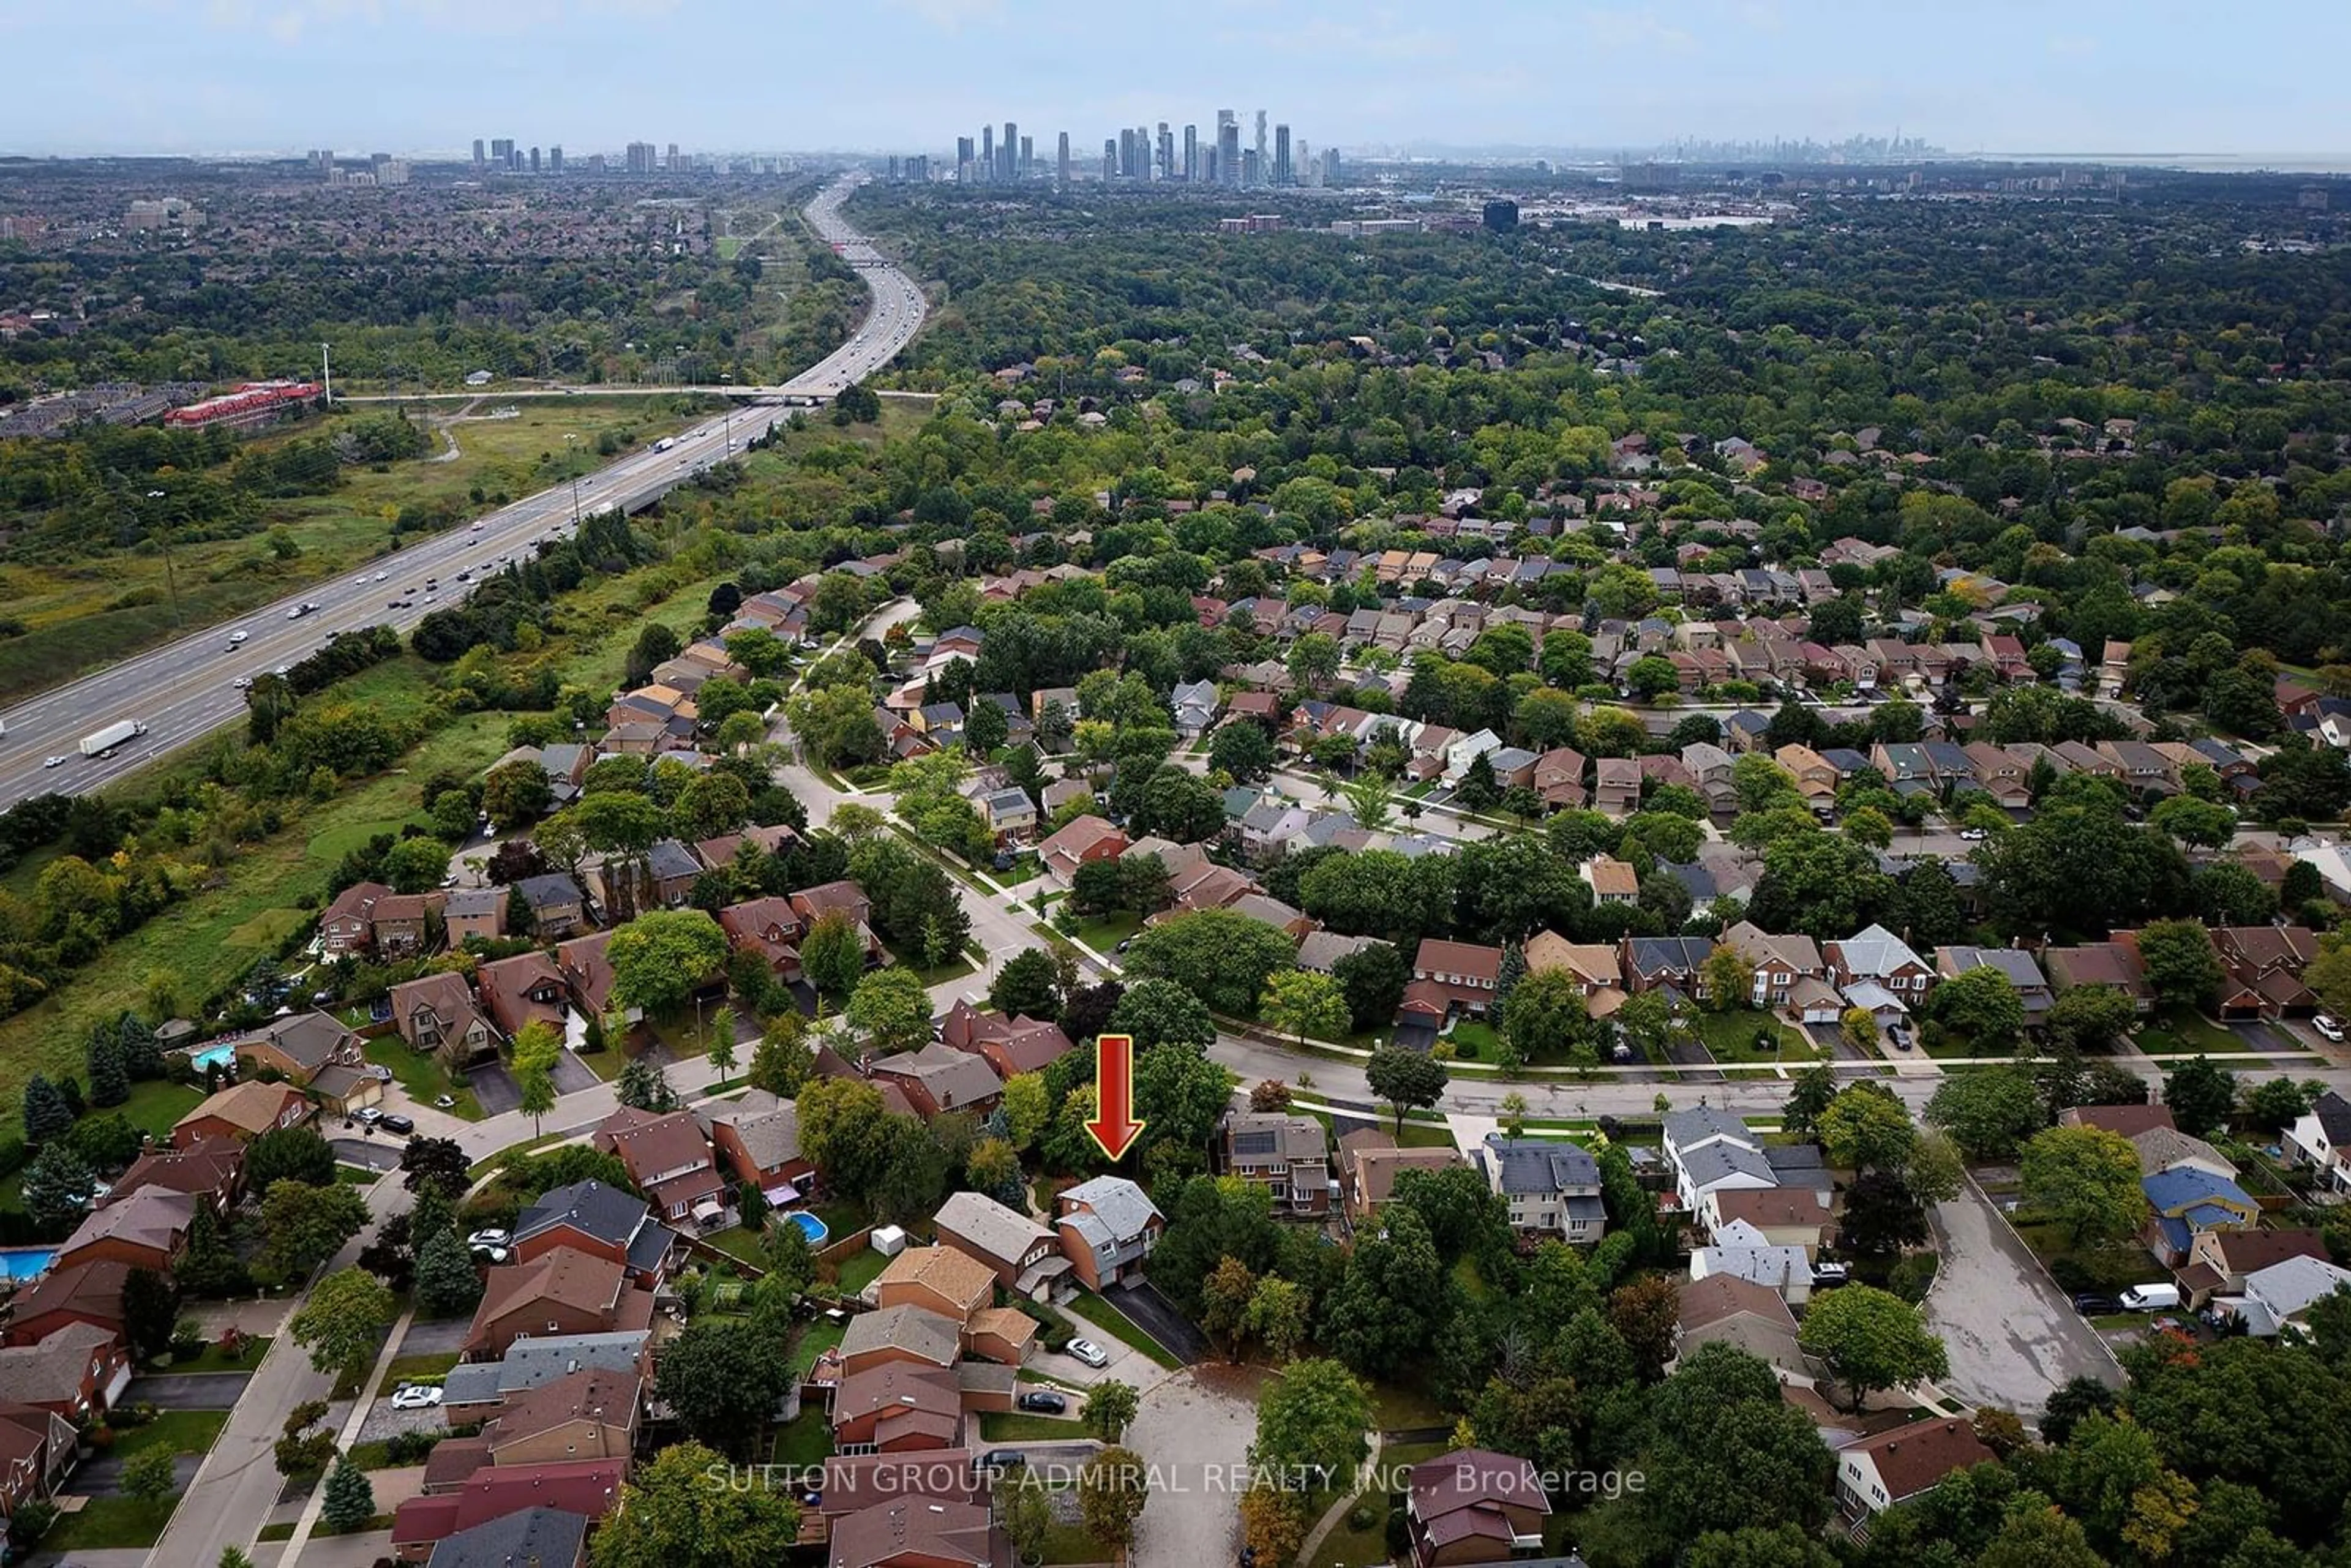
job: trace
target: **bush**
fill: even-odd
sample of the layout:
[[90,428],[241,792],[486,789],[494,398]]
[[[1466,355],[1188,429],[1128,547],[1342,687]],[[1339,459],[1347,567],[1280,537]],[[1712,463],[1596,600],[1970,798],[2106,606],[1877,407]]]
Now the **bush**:
[[1373,1501],[1367,1500],[1357,1502],[1347,1514],[1347,1524],[1350,1531],[1362,1531],[1369,1529],[1380,1519],[1379,1510]]
[[1894,1264],[1888,1272],[1886,1287],[1891,1292],[1914,1304],[1921,1302],[1925,1300],[1935,1280],[1939,1261],[1938,1255],[1931,1253],[1919,1253],[1902,1258]]
[[1031,1301],[1023,1301],[1016,1303],[1018,1309],[1039,1323],[1042,1331],[1040,1336],[1040,1343],[1047,1351],[1057,1353],[1066,1348],[1068,1342],[1077,1335],[1076,1328],[1066,1316],[1050,1305]]
[[450,1434],[444,1431],[420,1429],[397,1433],[386,1440],[385,1448],[387,1459],[393,1465],[419,1464],[428,1458],[434,1448]]

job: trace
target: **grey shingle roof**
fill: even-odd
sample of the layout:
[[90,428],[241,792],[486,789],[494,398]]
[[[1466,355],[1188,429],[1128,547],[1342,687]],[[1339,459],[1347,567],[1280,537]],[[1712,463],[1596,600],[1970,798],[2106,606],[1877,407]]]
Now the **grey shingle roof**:
[[1572,1144],[1528,1139],[1512,1140],[1495,1133],[1483,1140],[1495,1163],[1500,1191],[1507,1195],[1553,1195],[1598,1185],[1600,1179],[1595,1159],[1588,1152]]
[[1061,1196],[1063,1199],[1087,1205],[1103,1220],[1122,1241],[1141,1236],[1153,1219],[1162,1216],[1136,1184],[1123,1177],[1102,1176],[1068,1188]]

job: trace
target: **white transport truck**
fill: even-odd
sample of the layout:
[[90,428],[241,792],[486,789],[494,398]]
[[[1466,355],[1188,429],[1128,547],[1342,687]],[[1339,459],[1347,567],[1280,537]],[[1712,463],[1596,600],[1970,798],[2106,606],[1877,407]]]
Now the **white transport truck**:
[[120,720],[82,737],[79,743],[79,752],[86,758],[94,758],[112,750],[125,742],[146,734],[148,727],[145,723],[134,720]]

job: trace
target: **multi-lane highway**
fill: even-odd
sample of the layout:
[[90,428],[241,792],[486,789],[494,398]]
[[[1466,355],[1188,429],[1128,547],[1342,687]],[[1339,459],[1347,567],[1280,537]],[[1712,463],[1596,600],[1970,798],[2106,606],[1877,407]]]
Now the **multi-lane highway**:
[[[778,402],[761,402],[737,410],[729,421],[715,416],[674,438],[665,451],[639,450],[579,482],[539,492],[446,534],[367,562],[329,581],[120,663],[0,713],[0,809],[41,792],[83,793],[100,787],[244,716],[246,694],[237,683],[299,661],[339,633],[381,624],[407,630],[430,611],[460,602],[472,582],[572,526],[575,504],[582,513],[615,505],[636,510],[742,447],[790,413]],[[828,186],[805,211],[812,228],[864,277],[873,298],[865,319],[850,341],[788,383],[745,392],[765,397],[828,398],[884,367],[916,335],[925,313],[922,292],[846,223],[839,209],[860,177],[851,176]],[[99,758],[84,758],[78,739],[120,719],[142,722],[148,732]]]

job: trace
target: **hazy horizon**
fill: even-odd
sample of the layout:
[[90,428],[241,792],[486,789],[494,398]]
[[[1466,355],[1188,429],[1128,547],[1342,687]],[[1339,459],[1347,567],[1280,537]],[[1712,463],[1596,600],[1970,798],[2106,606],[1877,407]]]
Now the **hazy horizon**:
[[1064,129],[1081,157],[1125,125],[1213,126],[1219,107],[1238,110],[1249,141],[1259,108],[1307,144],[1367,152],[1643,150],[1689,139],[1721,142],[1918,137],[1950,152],[2315,169],[2351,166],[2351,105],[2319,73],[2278,71],[2280,49],[2322,60],[2351,45],[2351,7],[2281,0],[2254,29],[2212,8],[2087,0],[2059,12],[2015,0],[1978,0],[1962,22],[1833,0],[1695,0],[1669,16],[1628,5],[1462,0],[1441,10],[1300,0],[1278,10],[1218,0],[1165,11],[1036,0],[881,0],[856,16],[795,0],[530,0],[475,8],[444,0],[131,0],[134,21],[53,0],[16,0],[0,12],[0,47],[19,63],[0,152],[40,157],[131,153],[268,156],[320,148],[428,156],[464,152],[475,138],[507,137],[580,155],[641,140],[709,152],[943,152],[983,124],[1016,120],[1043,152]]

